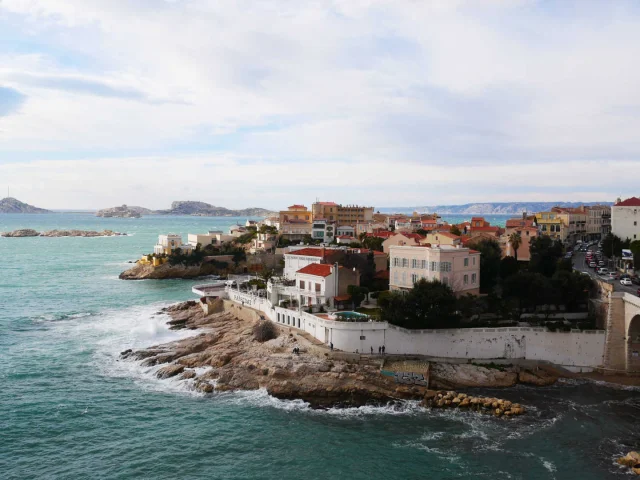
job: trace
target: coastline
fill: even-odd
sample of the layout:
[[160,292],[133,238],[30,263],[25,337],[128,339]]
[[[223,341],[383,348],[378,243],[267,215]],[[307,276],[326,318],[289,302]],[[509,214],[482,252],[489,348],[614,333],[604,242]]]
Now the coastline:
[[[504,388],[522,384],[542,386],[555,384],[560,375],[552,369],[540,369],[511,366],[499,369],[481,365],[422,362],[398,356],[359,355],[330,349],[306,333],[280,325],[274,324],[278,331],[278,337],[261,343],[253,339],[253,327],[262,321],[260,312],[228,300],[218,300],[208,315],[204,313],[198,302],[190,301],[174,304],[160,311],[171,318],[167,323],[171,329],[194,329],[194,336],[138,350],[127,350],[121,353],[121,360],[139,362],[144,366],[160,366],[155,375],[161,379],[175,378],[192,380],[194,389],[203,393],[265,389],[269,395],[279,399],[303,400],[315,408],[358,406],[374,403],[380,404],[398,400],[431,400],[435,393],[457,389],[490,388]],[[411,371],[412,378],[420,377],[419,381],[400,380],[392,371],[398,369]],[[299,354],[293,353],[296,347],[300,350]]]

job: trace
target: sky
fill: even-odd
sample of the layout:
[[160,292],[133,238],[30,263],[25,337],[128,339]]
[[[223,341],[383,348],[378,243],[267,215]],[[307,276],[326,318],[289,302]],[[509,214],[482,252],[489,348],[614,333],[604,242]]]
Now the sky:
[[262,207],[274,209],[320,200],[380,207],[522,201],[608,201],[640,194],[640,3],[632,1],[438,0],[0,0],[0,198],[10,186],[11,197],[46,208],[101,208],[124,204],[166,209],[172,200],[198,200],[229,208]]

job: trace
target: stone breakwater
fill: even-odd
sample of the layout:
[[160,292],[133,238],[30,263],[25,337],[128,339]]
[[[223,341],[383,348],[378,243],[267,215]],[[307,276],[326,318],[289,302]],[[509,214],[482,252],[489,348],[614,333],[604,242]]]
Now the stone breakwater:
[[482,413],[492,414],[498,417],[504,416],[508,417],[525,414],[525,408],[517,403],[513,403],[507,400],[491,397],[474,396],[463,393],[457,393],[454,391],[428,391],[423,400],[421,405],[433,408],[453,408],[470,410]]
[[[167,314],[171,319],[167,322],[172,329],[198,329],[201,333],[192,337],[136,351],[128,350],[121,353],[121,360],[137,361],[146,367],[154,367],[156,376],[162,379],[174,377],[190,381],[193,388],[204,393],[216,391],[266,389],[269,394],[279,399],[302,399],[317,409],[335,406],[359,406],[371,402],[380,404],[395,400],[422,400],[425,405],[437,408],[462,403],[465,397],[458,402],[450,393],[427,389],[425,385],[400,384],[391,376],[381,374],[383,359],[329,350],[301,332],[275,323],[277,337],[264,342],[255,341],[253,329],[261,320],[259,312],[227,300],[217,300],[212,307],[213,313],[205,314],[197,302],[189,301],[165,308],[158,314]],[[464,365],[459,383],[453,370],[448,370],[447,378],[431,377],[431,388],[444,388],[440,385],[458,385],[474,369],[477,386],[492,387],[496,385],[492,370],[480,366]],[[503,400],[491,399],[504,414],[509,411],[508,416],[519,414],[518,407]],[[469,410],[484,409],[484,400],[479,407],[470,407]],[[461,408],[466,408],[474,397],[470,397]],[[440,406],[438,394],[446,397]],[[487,383],[482,385],[480,378],[485,378]]]
[[138,263],[131,268],[120,273],[119,278],[123,280],[163,279],[184,279],[193,278],[215,274],[220,270],[212,263],[204,262],[198,265],[188,266],[179,264],[173,265],[166,263],[155,267],[149,264],[144,264]]
[[5,237],[93,237],[116,236],[126,236],[126,233],[115,232],[111,230],[104,230],[100,232],[96,231],[72,230],[54,230],[41,232],[31,229],[21,229],[10,232],[4,232],[0,233],[0,236]]

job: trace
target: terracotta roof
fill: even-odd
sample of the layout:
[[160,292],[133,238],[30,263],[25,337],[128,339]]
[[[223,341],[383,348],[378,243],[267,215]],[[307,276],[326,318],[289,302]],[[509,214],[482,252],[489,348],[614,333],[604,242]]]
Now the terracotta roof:
[[495,226],[490,226],[476,227],[472,226],[471,229],[472,232],[495,232],[499,231],[499,227]]
[[480,254],[480,252],[476,250],[470,249],[469,252],[471,254]]
[[334,202],[317,202],[317,204],[325,206],[338,206],[338,204]]
[[456,239],[460,239],[460,236],[454,234],[450,232],[437,232],[433,234],[436,235],[438,235],[450,238]]
[[297,250],[291,251],[286,253],[286,255],[298,255],[303,256],[322,257],[326,257],[332,254],[335,250],[330,249],[318,248],[305,248]]
[[293,205],[288,207],[289,209],[294,208],[307,208],[303,205],[295,204]]
[[527,220],[519,219],[510,219],[506,221],[506,226],[507,228],[520,227],[531,227],[533,224],[533,220],[525,219]]
[[333,266],[326,264],[313,263],[308,265],[297,271],[297,273],[310,275],[322,277],[326,277],[332,274],[332,270]]
[[640,206],[640,198],[636,197],[632,197],[617,203],[613,206]]
[[347,301],[351,299],[351,296],[347,294],[344,295],[336,296],[335,295],[334,300],[340,302]]
[[403,235],[408,238],[415,239],[413,240],[419,241],[425,238],[425,237],[420,235],[416,233],[405,233],[401,235]]
[[335,238],[342,239],[349,239],[354,240],[356,239],[352,236],[348,235],[342,235]]

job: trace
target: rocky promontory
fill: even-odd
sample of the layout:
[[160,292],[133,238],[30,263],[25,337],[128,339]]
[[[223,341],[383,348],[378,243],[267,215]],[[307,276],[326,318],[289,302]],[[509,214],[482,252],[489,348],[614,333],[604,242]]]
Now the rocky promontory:
[[0,213],[21,213],[31,214],[52,213],[48,210],[44,209],[33,206],[20,201],[14,198],[10,197],[5,198],[0,200]]
[[194,278],[218,273],[218,268],[212,263],[204,262],[198,265],[187,266],[182,264],[173,265],[166,263],[155,267],[149,264],[137,263],[131,268],[119,274],[119,278],[125,280],[163,279],[183,279]]
[[[115,207],[99,210],[96,214],[97,217],[112,218],[139,218],[141,217],[141,207],[129,207],[125,205]],[[151,212],[146,209],[142,209],[148,212]]]
[[100,232],[96,231],[72,230],[54,230],[41,232],[31,229],[21,229],[10,232],[4,232],[0,233],[0,236],[5,237],[93,237],[116,236],[126,236],[126,233],[115,232],[111,230],[104,230]]
[[[439,407],[430,400],[446,393],[427,389],[427,385],[398,383],[394,377],[381,373],[385,357],[371,357],[330,350],[305,333],[262,319],[259,312],[226,300],[216,300],[211,310],[215,312],[208,315],[203,312],[198,302],[192,301],[175,305],[162,310],[171,317],[168,323],[172,329],[200,329],[201,333],[193,337],[136,351],[129,350],[121,353],[123,359],[140,361],[145,366],[157,366],[156,375],[160,378],[176,377],[190,381],[194,388],[205,393],[216,391],[266,389],[272,396],[283,399],[302,399],[317,407],[361,405],[371,402],[384,402],[402,399],[422,400],[430,406]],[[475,386],[504,386],[519,377],[516,373],[508,382],[485,367],[465,365],[460,378],[468,377],[470,371],[475,369]],[[447,388],[451,385],[462,385],[466,383],[453,374],[455,369],[446,368],[446,377],[440,377],[440,364],[432,364],[429,388]],[[262,342],[255,339],[255,327],[267,321],[276,332],[276,338]],[[509,411],[512,403],[501,405],[502,413]],[[480,380],[483,376],[487,379],[484,385]],[[523,413],[516,410],[513,415]]]

